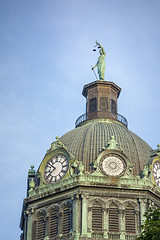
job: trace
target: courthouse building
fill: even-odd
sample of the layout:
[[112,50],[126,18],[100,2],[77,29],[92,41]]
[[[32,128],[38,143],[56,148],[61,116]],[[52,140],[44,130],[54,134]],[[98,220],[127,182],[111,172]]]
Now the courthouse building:
[[114,239],[134,240],[140,231],[140,226],[144,220],[144,212],[150,207],[160,207],[160,144],[154,150],[142,139],[137,135],[128,129],[127,119],[118,113],[118,105],[117,100],[122,89],[113,82],[96,80],[84,86],[82,93],[86,100],[86,112],[77,119],[74,129],[59,137],[53,142],[45,154],[44,158],[39,163],[39,167],[36,171],[32,165],[28,173],[28,184],[27,195],[24,200],[20,224],[22,231],[21,239],[28,240],[79,239],[83,240],[102,239],[107,240]]

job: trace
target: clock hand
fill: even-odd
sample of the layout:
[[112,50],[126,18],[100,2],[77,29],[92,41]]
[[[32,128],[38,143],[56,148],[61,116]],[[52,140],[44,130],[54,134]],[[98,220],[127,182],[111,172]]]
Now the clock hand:
[[53,166],[52,165],[53,170],[49,172],[52,173],[54,171],[55,171],[56,168]]

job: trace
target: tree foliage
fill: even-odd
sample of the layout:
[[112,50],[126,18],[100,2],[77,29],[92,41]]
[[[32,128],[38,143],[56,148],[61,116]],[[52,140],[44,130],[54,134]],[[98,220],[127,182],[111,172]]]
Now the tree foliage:
[[143,225],[141,227],[141,231],[142,229],[141,235],[136,239],[139,240],[160,240],[160,207],[159,209],[155,209],[149,208],[147,212],[145,214],[145,221]]

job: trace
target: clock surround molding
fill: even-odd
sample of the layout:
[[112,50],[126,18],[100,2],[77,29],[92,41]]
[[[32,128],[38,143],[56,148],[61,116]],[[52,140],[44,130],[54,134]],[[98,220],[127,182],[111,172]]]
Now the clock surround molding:
[[[126,155],[124,154],[122,150],[110,149],[105,149],[104,151],[100,153],[96,161],[96,165],[98,165],[101,173],[105,176],[108,177],[120,177],[124,175],[131,164],[128,159]],[[103,168],[103,163],[105,159],[110,158],[108,157],[112,157],[117,159],[121,161],[123,165],[123,169],[119,174],[115,175],[111,175],[107,174]]]
[[123,175],[124,175],[124,174],[126,170],[126,164],[123,158],[120,156],[116,154],[110,153],[111,154],[107,154],[103,156],[100,160],[100,168],[103,174],[104,174],[111,177],[119,177]]
[[68,152],[63,148],[58,149],[54,150],[48,154],[46,154],[38,170],[38,172],[40,176],[41,180],[43,183],[44,184],[53,184],[55,183],[50,183],[47,181],[46,180],[44,175],[46,166],[49,161],[55,157],[59,155],[64,155],[68,162],[68,166],[67,170],[65,174],[60,181],[62,181],[64,179],[68,178],[70,175],[69,171],[70,161],[70,156]]
[[[158,175],[159,181],[158,179],[158,184],[156,180],[157,176],[157,172],[155,177],[155,171],[154,167],[155,169],[155,164],[158,163],[159,167],[157,170],[158,171],[160,171],[160,156],[157,156],[153,159],[151,167],[152,177],[152,182],[158,187],[160,187],[160,178]],[[158,174],[159,176],[159,173]]]

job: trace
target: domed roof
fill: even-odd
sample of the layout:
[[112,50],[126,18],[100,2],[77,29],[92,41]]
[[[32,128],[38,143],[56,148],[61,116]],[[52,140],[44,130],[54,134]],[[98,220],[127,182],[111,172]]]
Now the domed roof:
[[129,161],[134,164],[133,174],[138,175],[143,168],[143,167],[147,162],[150,156],[151,147],[143,140],[135,134],[129,130],[124,125],[117,121],[112,119],[95,119],[91,121],[87,121],[82,125],[70,131],[63,135],[60,139],[68,149],[75,157],[78,161],[82,161],[85,166],[85,170],[92,173],[92,166],[94,161],[95,161],[102,150],[102,148],[106,146],[108,141],[110,141],[112,136],[114,136],[119,145],[120,149],[123,149],[123,153],[127,156]]

